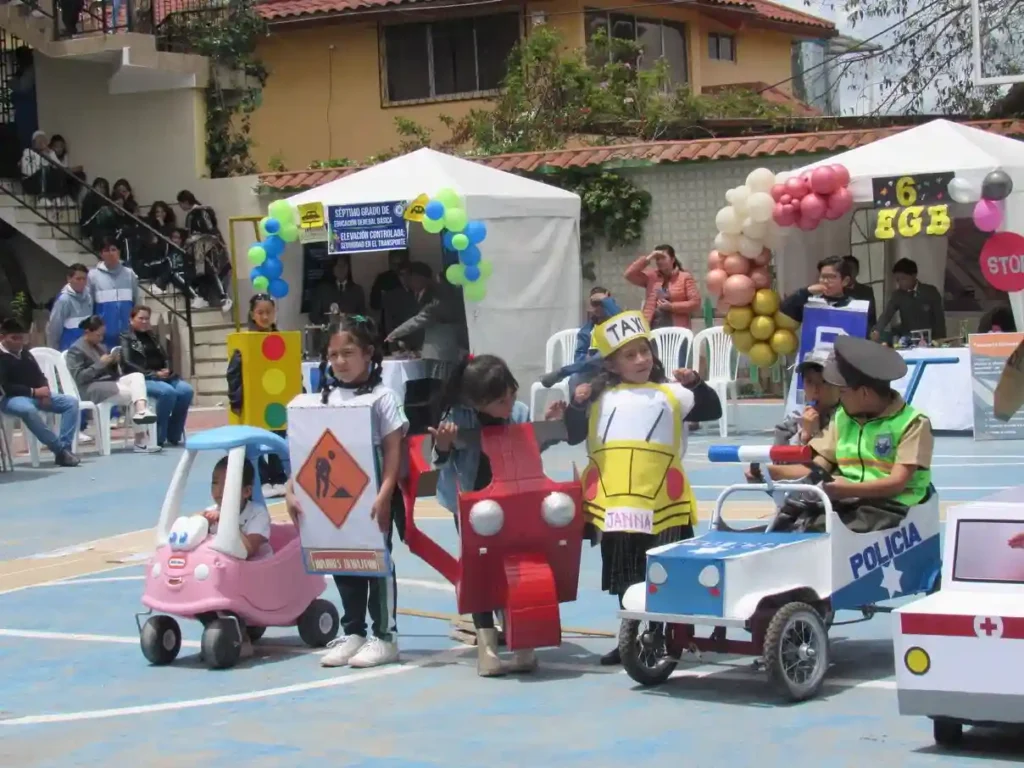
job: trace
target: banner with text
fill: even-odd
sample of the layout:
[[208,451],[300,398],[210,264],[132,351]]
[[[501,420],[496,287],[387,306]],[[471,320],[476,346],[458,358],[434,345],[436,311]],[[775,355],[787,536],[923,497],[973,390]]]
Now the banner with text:
[[408,242],[407,222],[404,218],[406,202],[397,201],[385,203],[353,205],[329,206],[328,211],[329,236],[328,245],[330,255],[338,254],[406,249]]
[[1017,411],[1007,422],[997,418],[994,411],[995,396],[1007,361],[1024,339],[1024,333],[1006,333],[973,334],[969,336],[973,398],[974,440],[1001,440],[1024,439],[1024,411]]

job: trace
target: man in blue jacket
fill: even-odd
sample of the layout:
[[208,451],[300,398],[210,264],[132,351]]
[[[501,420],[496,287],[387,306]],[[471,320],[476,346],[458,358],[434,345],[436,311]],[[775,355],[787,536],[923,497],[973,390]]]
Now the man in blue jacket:
[[89,290],[93,300],[95,314],[104,319],[105,331],[104,343],[109,350],[120,345],[120,334],[129,329],[131,309],[139,302],[140,296],[139,281],[133,270],[122,263],[119,247],[113,237],[103,237],[100,252],[101,263],[90,271],[88,277]]
[[622,311],[607,289],[596,285],[591,289],[586,322],[577,332],[577,342],[573,363],[545,375],[540,380],[545,387],[550,387],[568,377],[600,364],[600,359],[595,350],[591,349],[591,338],[594,327]]
[[93,300],[88,287],[88,269],[84,264],[74,263],[67,270],[67,283],[55,300],[46,329],[47,344],[52,348],[62,351],[69,349],[84,333],[79,326],[84,320],[93,315]]

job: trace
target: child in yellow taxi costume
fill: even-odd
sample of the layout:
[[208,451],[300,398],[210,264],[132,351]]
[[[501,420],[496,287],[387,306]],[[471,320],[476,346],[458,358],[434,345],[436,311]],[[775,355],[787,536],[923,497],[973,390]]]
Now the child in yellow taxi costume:
[[[628,587],[645,580],[646,552],[654,547],[692,537],[698,507],[682,467],[687,435],[683,423],[720,419],[722,407],[716,392],[705,384],[693,370],[675,369],[669,381],[652,345],[650,328],[642,314],[631,310],[614,316],[594,328],[592,342],[602,360],[602,369],[590,382],[576,384],[564,416],[569,444],[587,443],[589,462],[582,475],[584,515],[594,539],[600,541],[602,556],[602,589],[621,598]],[[620,663],[617,648],[600,659],[605,666]]]

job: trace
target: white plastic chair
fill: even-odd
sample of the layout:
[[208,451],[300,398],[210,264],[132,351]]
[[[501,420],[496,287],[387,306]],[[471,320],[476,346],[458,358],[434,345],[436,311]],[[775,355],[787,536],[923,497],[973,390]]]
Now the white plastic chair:
[[728,407],[730,389],[735,397],[737,366],[733,360],[733,344],[731,338],[725,334],[721,325],[701,330],[695,337],[692,346],[692,367],[697,369],[704,343],[708,348],[708,374],[705,380],[718,394],[722,407],[722,416],[719,424],[721,437],[726,437],[728,433]]
[[[690,363],[693,358],[694,335],[690,329],[679,327],[665,327],[652,330],[652,337],[660,360],[668,373],[680,367],[688,368],[692,367]],[[685,342],[686,346],[686,354],[682,363],[679,362],[680,350]]]
[[[545,373],[550,373],[572,362],[576,353],[578,328],[573,328],[560,331],[551,336],[546,342],[545,357]],[[542,383],[536,382],[531,385],[530,396],[530,411],[532,420],[542,418],[542,414],[537,413],[538,396],[545,391],[556,391],[562,393],[564,400],[568,401],[570,396],[567,381],[563,380],[550,388],[545,388]]]
[[[79,412],[90,411],[97,415],[97,408],[95,404],[89,401],[82,401],[78,396],[78,392],[62,353],[55,349],[44,347],[34,347],[30,351],[46,377],[48,385],[52,393],[60,393],[79,399]],[[76,428],[71,448],[72,453],[77,453],[79,429]],[[50,415],[50,420],[56,428],[55,419]],[[102,434],[97,436],[102,447]]]

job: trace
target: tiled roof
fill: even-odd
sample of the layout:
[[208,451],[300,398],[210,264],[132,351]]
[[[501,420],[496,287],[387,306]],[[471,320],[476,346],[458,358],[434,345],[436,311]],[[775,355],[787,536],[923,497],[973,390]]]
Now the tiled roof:
[[767,0],[702,0],[705,4],[737,9],[743,11],[752,12],[763,18],[782,23],[804,25],[834,30],[836,29],[835,24],[829,20],[795,10]]
[[[591,167],[601,165],[610,167],[717,160],[732,160],[772,156],[799,156],[844,151],[868,144],[913,126],[898,126],[875,129],[856,129],[815,133],[788,134],[626,144],[622,145],[499,155],[471,159],[493,168],[509,172],[540,173],[550,169]],[[280,191],[297,191],[312,188],[357,172],[359,167],[265,173],[260,176],[261,185]],[[1024,137],[1024,119],[974,121],[966,124],[1000,135]]]
[[744,82],[740,83],[732,83],[714,86],[705,86],[701,91],[706,94],[712,94],[730,90],[751,92],[756,94],[767,102],[784,106],[790,109],[794,116],[803,117],[819,117],[823,115],[822,111],[801,101],[792,94],[778,87],[762,82]]

